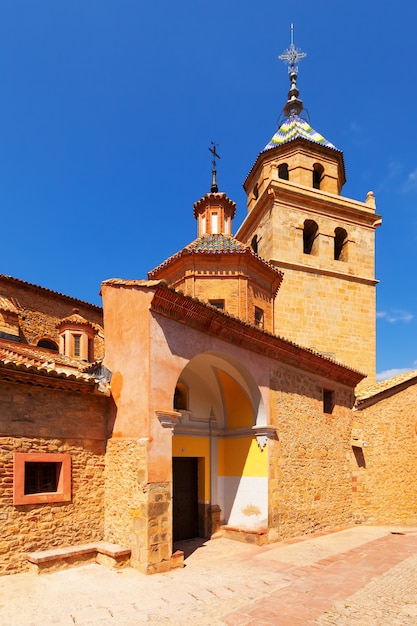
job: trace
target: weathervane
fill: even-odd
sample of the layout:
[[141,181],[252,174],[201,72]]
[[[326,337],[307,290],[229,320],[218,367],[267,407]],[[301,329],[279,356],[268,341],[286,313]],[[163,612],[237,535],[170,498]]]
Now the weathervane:
[[299,49],[295,47],[294,42],[294,26],[295,25],[291,24],[290,33],[291,31],[291,40],[290,47],[283,52],[278,58],[289,65],[288,70],[289,73],[298,73],[298,68],[295,63],[308,55]]
[[212,172],[212,179],[211,192],[213,193],[217,193],[218,191],[218,187],[216,177],[217,172],[216,167],[216,159],[220,159],[220,155],[218,154],[216,149],[219,145],[212,141],[211,142],[211,146],[213,147],[209,147],[208,150],[212,153],[213,157],[212,164],[213,165]]

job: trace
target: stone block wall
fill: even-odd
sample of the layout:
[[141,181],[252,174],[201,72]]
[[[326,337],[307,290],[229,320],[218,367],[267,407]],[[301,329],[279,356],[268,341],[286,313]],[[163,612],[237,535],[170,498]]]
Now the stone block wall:
[[417,384],[412,384],[393,394],[367,404],[355,412],[353,425],[361,440],[365,442],[365,447],[352,447],[352,479],[353,509],[356,521],[381,524],[417,524],[417,492],[416,485],[417,463]]
[[[51,379],[42,381],[48,386],[42,386],[37,378],[26,374],[27,383],[1,380],[0,388],[0,574],[22,571],[28,566],[23,556],[25,552],[83,543],[103,537],[104,462],[109,404],[109,399],[101,394],[92,392],[92,388],[84,384]],[[61,502],[13,505],[13,485],[15,480],[13,456],[19,454],[47,453],[53,462],[54,454],[69,454],[71,458],[70,500]]]
[[131,565],[147,574],[165,571],[171,569],[172,541],[172,488],[171,483],[148,482],[147,474],[148,458],[148,439],[116,438],[108,441],[105,477],[105,540],[121,544],[131,549]]
[[334,386],[335,405],[332,414],[323,413],[323,387],[326,388],[326,382],[290,369],[282,369],[271,373],[271,403],[272,423],[277,429],[278,440],[269,440],[269,539],[277,540],[326,528],[342,526],[352,522],[352,501],[350,455],[351,408],[354,399],[350,390],[341,386]]
[[[106,450],[104,441],[46,438],[39,436],[35,438],[2,436],[0,443],[0,575],[16,573],[29,570],[28,563],[24,557],[26,552],[81,544],[103,538],[104,455]],[[35,453],[33,452],[49,453],[52,459],[54,453],[71,454],[71,502],[17,505],[13,505],[13,490],[14,470],[13,457],[14,453]]]
[[285,277],[275,304],[275,327],[276,333],[304,346],[326,354],[332,358],[368,375],[361,386],[368,386],[374,382],[376,367],[375,347],[376,343],[375,312],[375,290],[366,284],[313,272],[309,273],[286,268]]

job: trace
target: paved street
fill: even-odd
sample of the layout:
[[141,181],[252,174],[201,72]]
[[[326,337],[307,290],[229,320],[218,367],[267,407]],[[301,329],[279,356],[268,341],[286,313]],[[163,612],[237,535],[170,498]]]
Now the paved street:
[[314,534],[278,544],[259,547],[223,539],[187,542],[183,544],[187,558],[185,568],[151,576],[145,576],[131,569],[111,571],[94,564],[38,576],[23,574],[0,578],[0,626],[132,626],[148,624],[215,626],[296,626],[301,625],[330,626],[405,626],[417,624],[417,527],[355,527],[334,532]]

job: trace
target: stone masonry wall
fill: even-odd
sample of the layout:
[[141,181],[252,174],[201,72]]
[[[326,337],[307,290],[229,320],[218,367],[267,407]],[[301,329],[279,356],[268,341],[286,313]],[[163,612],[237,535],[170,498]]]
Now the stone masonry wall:
[[355,412],[353,425],[368,446],[361,448],[355,448],[352,457],[352,480],[353,502],[355,518],[358,522],[385,524],[417,524],[417,491],[415,478],[417,474],[417,385],[415,384]]
[[[71,383],[62,382],[63,389],[53,389],[39,385],[37,380],[28,377],[28,384],[1,381],[0,389],[0,573],[10,573],[26,570],[23,552],[77,544],[103,537],[104,457],[105,453],[109,399],[101,394],[74,390]],[[71,454],[71,502],[13,505],[13,482],[14,478],[13,453],[50,453],[52,461],[54,453]]]
[[271,403],[272,423],[277,427],[278,441],[269,441],[270,469],[269,494],[269,512],[270,540],[276,540],[322,529],[344,525],[351,521],[352,497],[349,447],[351,427],[351,410],[353,396],[350,390],[341,386],[334,388],[335,405],[332,414],[323,413],[322,392],[326,382],[288,368],[274,371],[271,377]]
[[131,565],[148,574],[171,569],[172,534],[171,483],[149,483],[147,477],[147,439],[124,439],[109,439],[107,451],[105,477],[105,539],[124,545],[132,549]]
[[[75,545],[103,538],[103,520],[104,462],[105,442],[77,439],[58,439],[15,437],[0,437],[0,574],[11,574],[28,570],[28,563],[23,556],[27,552],[62,546]],[[70,502],[13,506],[13,452],[24,453],[38,452],[49,453],[70,453],[72,462],[71,477],[72,498]]]

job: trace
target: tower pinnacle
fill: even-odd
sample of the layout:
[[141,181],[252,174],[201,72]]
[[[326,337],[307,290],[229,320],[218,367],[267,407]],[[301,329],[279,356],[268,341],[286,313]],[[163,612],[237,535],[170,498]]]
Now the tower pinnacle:
[[220,155],[217,153],[216,148],[217,148],[219,144],[214,143],[216,142],[211,141],[212,148],[211,146],[207,149],[212,153],[213,157],[212,164],[213,168],[212,169],[212,178],[211,193],[216,193],[218,192],[218,188],[216,176],[217,172],[216,167],[216,159],[220,159]]
[[289,48],[284,51],[278,58],[288,64],[288,71],[291,84],[290,90],[288,93],[288,100],[284,108],[284,114],[288,117],[300,114],[303,109],[303,102],[298,98],[299,94],[299,91],[296,84],[298,72],[298,66],[296,65],[298,61],[307,56],[306,54],[294,45],[294,25],[291,23],[291,42]]

